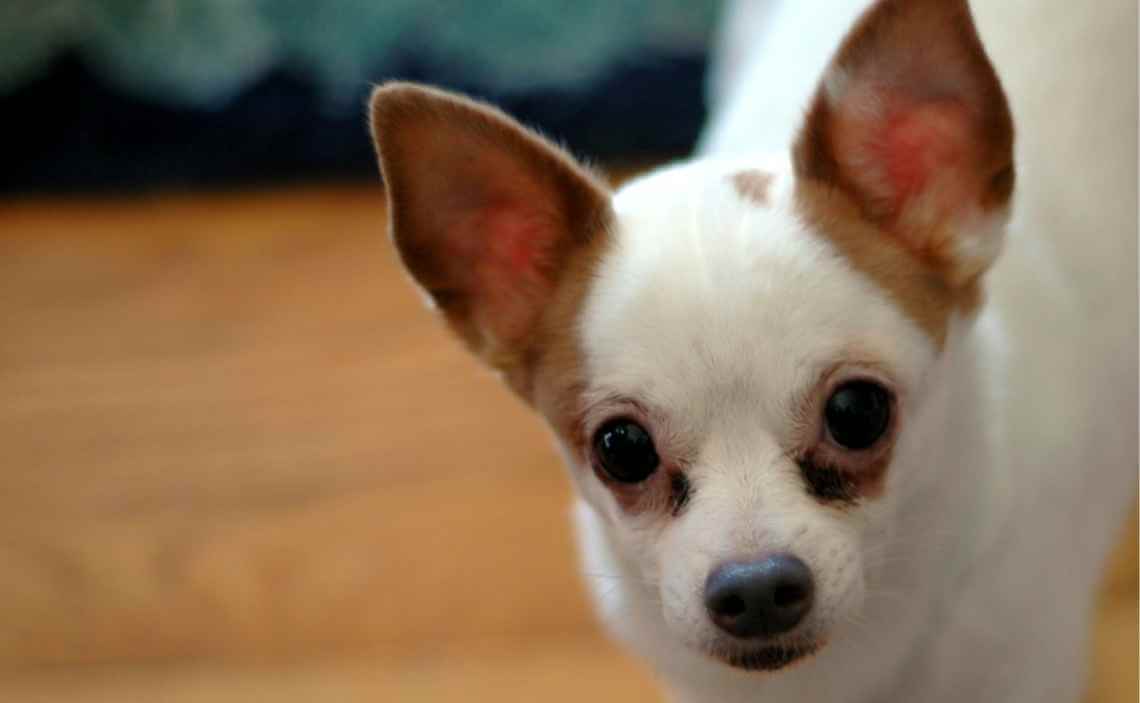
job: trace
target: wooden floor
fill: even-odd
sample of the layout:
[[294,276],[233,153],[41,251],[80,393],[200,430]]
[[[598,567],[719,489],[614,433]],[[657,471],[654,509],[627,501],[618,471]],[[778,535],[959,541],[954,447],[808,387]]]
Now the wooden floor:
[[[377,186],[121,201],[43,201],[0,204],[0,701],[45,701],[657,701],[647,675],[599,636],[578,584],[567,522],[568,489],[546,431],[433,324],[399,271],[383,235],[383,214]],[[1091,701],[1110,703],[1136,701],[1137,627],[1136,543],[1132,528],[1100,607]]]

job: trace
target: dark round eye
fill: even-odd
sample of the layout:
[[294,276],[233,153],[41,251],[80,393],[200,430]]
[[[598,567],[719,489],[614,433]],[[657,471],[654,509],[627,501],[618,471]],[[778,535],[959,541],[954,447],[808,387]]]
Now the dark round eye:
[[656,469],[660,462],[649,433],[640,425],[628,419],[618,419],[609,421],[600,427],[594,437],[594,448],[602,467],[608,475],[618,482],[627,483],[638,483],[647,479]]
[[827,401],[825,417],[829,433],[838,445],[851,450],[859,450],[871,447],[883,436],[889,425],[891,410],[889,392],[881,386],[871,381],[853,381],[840,386]]

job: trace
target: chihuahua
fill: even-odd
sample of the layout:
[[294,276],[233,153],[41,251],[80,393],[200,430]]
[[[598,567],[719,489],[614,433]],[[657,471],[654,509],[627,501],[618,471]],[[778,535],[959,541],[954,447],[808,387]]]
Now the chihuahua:
[[696,158],[655,170],[612,193],[600,176],[491,106],[433,88],[396,82],[375,89],[370,115],[395,245],[407,268],[456,335],[552,427],[579,498],[574,512],[586,577],[607,630],[653,667],[677,702],[1077,701],[1081,695],[1091,607],[1104,560],[1137,492],[1136,5],[1126,0],[1078,4],[1053,0],[923,0],[788,0],[734,15],[756,26],[731,26],[715,74],[714,114]]

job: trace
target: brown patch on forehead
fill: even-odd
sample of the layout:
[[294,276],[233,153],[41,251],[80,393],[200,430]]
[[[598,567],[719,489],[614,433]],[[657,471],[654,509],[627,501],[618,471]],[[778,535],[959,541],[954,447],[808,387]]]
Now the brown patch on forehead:
[[736,190],[743,198],[759,205],[766,206],[770,204],[770,190],[774,178],[772,174],[756,169],[751,169],[738,172],[731,176],[731,180]]
[[929,335],[940,349],[944,346],[951,316],[956,312],[966,315],[972,314],[982,302],[982,290],[977,279],[959,286],[952,286],[937,262],[923,259],[905,248],[901,243],[866,220],[857,205],[841,191],[822,184],[802,181],[796,184],[795,202],[797,211],[815,233],[829,240],[856,270],[867,276],[895,302],[907,316]]

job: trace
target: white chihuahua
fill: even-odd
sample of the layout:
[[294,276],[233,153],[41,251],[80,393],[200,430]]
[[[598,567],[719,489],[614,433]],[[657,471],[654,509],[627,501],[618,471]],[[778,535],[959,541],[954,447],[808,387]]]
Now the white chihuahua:
[[608,629],[656,668],[677,701],[920,701],[1077,701],[1081,693],[1090,609],[1104,558],[1137,490],[1136,4],[1128,1],[996,0],[969,5],[965,0],[789,1],[738,4],[715,79],[717,112],[697,159],[656,171],[614,192],[567,154],[489,106],[433,89],[394,82],[374,92],[371,117],[396,245],[409,270],[465,343],[550,422],[581,498],[576,515],[587,576]]

